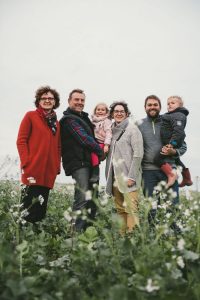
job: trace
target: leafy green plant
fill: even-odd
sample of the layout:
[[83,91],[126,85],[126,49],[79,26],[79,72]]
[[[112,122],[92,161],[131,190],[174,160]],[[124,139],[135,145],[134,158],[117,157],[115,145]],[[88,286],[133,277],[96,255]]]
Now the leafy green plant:
[[[174,195],[161,189],[164,194],[160,204],[156,203],[156,199],[150,199],[140,196],[140,225],[129,235],[121,236],[119,232],[120,220],[116,214],[112,199],[107,197],[101,189],[99,199],[94,199],[98,207],[97,217],[83,234],[72,231],[72,220],[75,216],[71,209],[73,201],[73,186],[59,185],[51,192],[46,217],[42,222],[34,224],[21,222],[20,207],[20,190],[17,182],[0,182],[0,238],[0,300],[16,299],[29,300],[81,299],[85,300],[114,299],[162,299],[166,300],[200,299],[200,233],[199,215],[200,197],[198,193],[183,193],[179,204],[174,212],[170,205]],[[150,226],[148,220],[149,210],[157,204],[157,211],[154,226]],[[175,219],[182,232],[176,233],[171,226]],[[78,212],[79,216],[86,217],[86,212]]]

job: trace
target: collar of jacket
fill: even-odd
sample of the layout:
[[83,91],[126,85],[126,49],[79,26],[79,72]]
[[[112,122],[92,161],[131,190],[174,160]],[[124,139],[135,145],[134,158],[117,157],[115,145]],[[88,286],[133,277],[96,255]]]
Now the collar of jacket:
[[174,110],[170,112],[167,112],[167,114],[172,114],[178,112],[180,112],[187,116],[189,113],[189,111],[184,107],[179,107]]
[[129,119],[128,117],[120,123],[119,124],[113,123],[112,128],[113,137],[116,141],[117,139],[117,138],[122,134],[120,133],[126,129],[129,123]]
[[152,118],[148,116],[147,117],[147,121],[148,119],[150,123],[151,122],[157,123],[161,121],[161,115],[157,115],[159,116],[155,118]]
[[87,113],[83,111],[80,113],[77,112],[68,107],[67,110],[66,109],[63,113],[64,115],[73,114],[79,117],[88,117],[88,113]]

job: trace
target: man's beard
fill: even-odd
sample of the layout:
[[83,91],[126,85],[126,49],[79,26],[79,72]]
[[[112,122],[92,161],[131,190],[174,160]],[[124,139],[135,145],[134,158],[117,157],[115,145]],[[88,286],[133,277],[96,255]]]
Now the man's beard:
[[154,115],[151,115],[149,110],[147,113],[147,116],[151,118],[157,118],[159,115],[160,111],[150,110],[155,112]]

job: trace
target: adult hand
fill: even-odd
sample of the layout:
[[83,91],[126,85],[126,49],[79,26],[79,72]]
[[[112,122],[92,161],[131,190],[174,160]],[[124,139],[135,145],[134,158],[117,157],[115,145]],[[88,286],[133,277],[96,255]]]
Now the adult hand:
[[162,154],[167,156],[171,156],[176,155],[176,148],[175,150],[171,144],[168,144],[162,147]]
[[127,184],[128,187],[132,187],[135,183],[135,181],[131,179],[128,179]]

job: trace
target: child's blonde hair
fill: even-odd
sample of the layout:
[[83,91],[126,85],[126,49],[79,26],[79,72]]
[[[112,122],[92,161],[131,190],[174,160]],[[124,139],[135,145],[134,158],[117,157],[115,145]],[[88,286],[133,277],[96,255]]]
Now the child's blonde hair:
[[96,110],[99,105],[101,105],[105,107],[106,109],[106,113],[108,114],[109,113],[109,109],[106,103],[102,102],[99,102],[95,107],[93,112],[94,116],[96,114]]
[[181,108],[182,107],[183,107],[184,104],[182,98],[180,96],[174,95],[176,96],[171,96],[166,100],[173,99],[178,100]]

